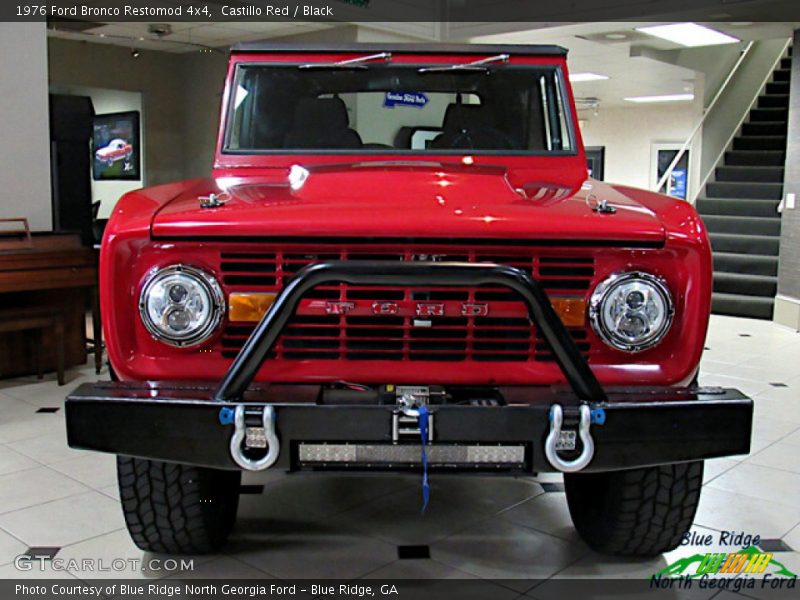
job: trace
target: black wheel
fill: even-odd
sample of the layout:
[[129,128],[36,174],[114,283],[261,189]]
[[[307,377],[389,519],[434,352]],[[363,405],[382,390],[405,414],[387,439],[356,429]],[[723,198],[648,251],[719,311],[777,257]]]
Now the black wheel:
[[564,474],[564,480],[569,510],[575,527],[586,543],[596,551],[609,554],[632,556],[654,556],[673,549],[679,545],[682,536],[692,525],[700,497],[703,473],[703,461],[604,473]]
[[123,511],[128,530],[134,542],[140,549],[155,553],[188,554],[202,554],[214,552],[224,544],[234,525],[238,504],[241,473],[237,471],[225,471],[118,456],[117,461],[118,480]]

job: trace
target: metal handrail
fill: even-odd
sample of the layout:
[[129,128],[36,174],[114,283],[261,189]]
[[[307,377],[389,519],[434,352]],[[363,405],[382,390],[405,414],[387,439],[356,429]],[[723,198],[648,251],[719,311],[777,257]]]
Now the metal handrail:
[[711,165],[700,182],[699,186],[694,191],[691,203],[695,203],[701,192],[710,179],[723,156],[728,149],[732,141],[736,137],[747,118],[751,107],[755,103],[765,86],[773,76],[775,70],[785,56],[787,50],[792,43],[791,39],[787,39],[782,50],[767,73],[765,77],[748,106],[748,108],[742,115],[737,125],[734,129]]
[[709,104],[704,110],[701,118],[694,128],[657,184],[656,191],[660,191],[666,183],[679,162],[690,146],[694,138],[701,129],[711,111],[727,88],[731,81],[755,43],[754,41],[750,41],[743,50],[733,67]]

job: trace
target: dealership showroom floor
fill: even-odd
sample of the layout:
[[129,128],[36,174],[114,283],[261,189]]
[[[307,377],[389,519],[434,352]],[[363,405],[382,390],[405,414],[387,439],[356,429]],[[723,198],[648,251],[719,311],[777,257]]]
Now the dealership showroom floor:
[[[422,516],[419,476],[307,476],[270,473],[244,479],[237,528],[222,554],[195,558],[193,571],[144,570],[129,573],[97,572],[94,576],[293,579],[298,578],[474,578],[506,580],[497,589],[496,598],[545,597],[546,582],[535,587],[523,579],[648,577],[687,552],[685,547],[652,560],[611,559],[591,552],[579,539],[571,526],[560,476],[509,478],[432,476],[430,506]],[[63,559],[115,559],[144,558],[128,537],[119,504],[113,456],[68,449],[65,439],[64,394],[81,382],[96,380],[93,367],[70,370],[67,385],[59,388],[52,375],[39,382],[34,376],[0,383],[0,578],[68,576],[89,579],[85,573],[18,571],[13,558],[23,553],[43,553]],[[771,551],[789,569],[800,573],[800,412],[800,335],[768,321],[713,316],[701,369],[700,384],[738,388],[755,399],[755,419],[751,455],[706,461],[704,490],[693,530],[698,534],[732,531],[761,536],[760,548]]]

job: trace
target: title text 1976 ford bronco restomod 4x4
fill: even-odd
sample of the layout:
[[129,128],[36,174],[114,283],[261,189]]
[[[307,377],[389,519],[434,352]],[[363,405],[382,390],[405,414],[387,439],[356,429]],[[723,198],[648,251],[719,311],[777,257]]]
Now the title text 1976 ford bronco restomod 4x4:
[[711,290],[711,254],[703,225],[691,205],[662,195],[589,179],[563,49],[549,46],[295,46],[262,44],[237,46],[231,55],[212,177],[133,191],[120,200],[106,230],[101,256],[102,304],[110,363],[118,381],[81,385],[67,399],[68,440],[72,446],[117,454],[122,507],[130,534],[142,550],[197,554],[220,548],[234,525],[242,470],[475,472],[518,473],[563,472],[567,501],[577,531],[595,550],[616,554],[653,555],[674,548],[695,517],[705,459],[749,452],[753,402],[735,390],[697,387],[696,378],[707,328]]

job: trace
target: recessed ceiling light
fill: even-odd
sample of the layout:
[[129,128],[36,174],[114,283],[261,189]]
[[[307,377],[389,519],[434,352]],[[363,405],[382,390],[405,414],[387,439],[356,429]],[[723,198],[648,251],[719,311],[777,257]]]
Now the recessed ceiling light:
[[580,73],[573,73],[569,75],[569,80],[574,83],[579,82],[585,82],[605,80],[609,80],[609,77],[605,75],[589,72],[584,72]]
[[637,31],[656,37],[687,47],[696,47],[714,45],[737,43],[742,40],[713,29],[694,23],[675,23],[666,25],[650,26],[637,28]]
[[694,94],[688,93],[684,94],[659,95],[649,96],[627,97],[624,99],[629,102],[640,103],[650,103],[673,102],[682,102],[694,100]]
[[608,33],[604,35],[605,38],[611,40],[624,40],[628,38],[627,34],[621,33]]

